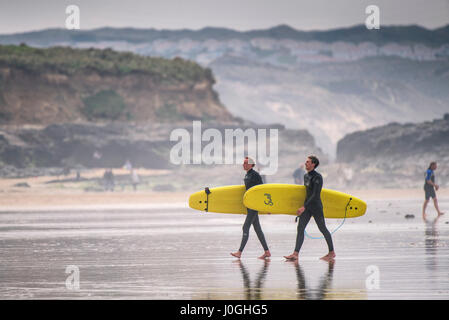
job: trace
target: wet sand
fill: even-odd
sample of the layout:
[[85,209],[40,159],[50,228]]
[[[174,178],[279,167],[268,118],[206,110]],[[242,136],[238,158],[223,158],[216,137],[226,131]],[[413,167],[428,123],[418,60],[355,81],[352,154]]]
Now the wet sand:
[[[299,263],[285,262],[282,256],[292,252],[296,235],[296,226],[292,216],[280,215],[260,216],[261,224],[273,255],[268,263],[257,259],[262,250],[253,229],[241,261],[228,255],[239,247],[244,216],[196,212],[186,207],[184,194],[154,196],[152,201],[144,201],[129,207],[129,197],[124,197],[125,201],[107,202],[108,195],[91,195],[102,198],[75,204],[70,199],[81,199],[69,194],[63,201],[49,204],[41,193],[39,205],[33,205],[32,199],[14,202],[3,197],[0,215],[0,299],[7,299],[440,299],[449,299],[449,213],[434,221],[436,216],[433,206],[429,204],[428,223],[421,219],[421,194],[404,193],[404,198],[390,192],[376,200],[375,192],[368,198],[368,213],[361,218],[349,219],[333,236],[338,259],[332,265],[318,259],[327,252],[325,241],[306,238]],[[65,280],[72,275],[65,271],[69,265],[79,269],[79,291]],[[448,212],[449,198],[440,193],[440,206]],[[316,226],[312,220],[307,229],[309,235],[319,236]],[[332,232],[342,220],[327,219],[327,225]],[[148,198],[148,194],[138,193],[134,197]],[[404,219],[406,214],[415,215],[413,219]],[[4,201],[11,201],[7,207]]]

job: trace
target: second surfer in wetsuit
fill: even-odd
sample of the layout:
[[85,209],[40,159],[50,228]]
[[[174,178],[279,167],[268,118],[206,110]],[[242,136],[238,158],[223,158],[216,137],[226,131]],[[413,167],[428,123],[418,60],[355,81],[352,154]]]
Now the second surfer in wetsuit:
[[[247,209],[247,215],[243,227],[243,234],[241,244],[239,250],[236,252],[230,254],[235,257],[240,258],[243,250],[248,240],[249,236],[249,230],[252,224],[259,240],[263,247],[264,251],[265,251],[263,255],[258,258],[263,259],[270,257],[271,255],[268,247],[262,230],[260,224],[258,215],[258,211]],[[244,179],[246,190],[256,185],[263,184],[262,177],[252,168],[256,165],[254,161],[251,157],[246,157],[243,164],[243,168],[247,172]]]
[[323,178],[315,169],[319,164],[318,158],[314,156],[309,156],[305,163],[305,167],[308,173],[304,177],[304,184],[306,187],[306,199],[304,203],[304,206],[298,209],[297,215],[300,216],[297,231],[297,238],[294,252],[289,256],[283,256],[289,260],[298,260],[298,255],[304,240],[304,232],[306,227],[312,216],[313,216],[316,223],[320,231],[324,236],[328,246],[329,253],[320,259],[329,261],[335,258],[335,254],[331,235],[325,224],[322,202],[320,196],[323,183]]

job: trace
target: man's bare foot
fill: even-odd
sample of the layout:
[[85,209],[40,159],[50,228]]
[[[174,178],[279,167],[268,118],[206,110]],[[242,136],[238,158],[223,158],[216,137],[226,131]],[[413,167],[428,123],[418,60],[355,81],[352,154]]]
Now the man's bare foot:
[[271,257],[271,254],[269,250],[265,251],[263,255],[257,258],[262,259],[263,259]]
[[238,252],[230,253],[230,254],[235,257],[237,258],[241,258],[241,251],[236,251]]
[[328,254],[320,258],[320,259],[325,261],[329,261],[333,260],[336,256],[335,252],[334,251],[330,251]]
[[446,213],[442,212],[440,212],[439,211],[438,216],[444,215]]
[[298,260],[298,254],[299,253],[295,252],[294,253],[288,256],[284,256],[285,259],[292,261]]

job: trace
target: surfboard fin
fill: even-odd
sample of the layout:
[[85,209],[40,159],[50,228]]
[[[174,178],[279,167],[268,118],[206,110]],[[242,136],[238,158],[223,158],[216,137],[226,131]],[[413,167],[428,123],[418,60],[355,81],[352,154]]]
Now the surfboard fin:
[[210,187],[206,187],[205,189],[206,197],[206,202],[205,200],[206,205],[205,212],[208,212],[209,199],[209,195],[211,192],[209,188]]

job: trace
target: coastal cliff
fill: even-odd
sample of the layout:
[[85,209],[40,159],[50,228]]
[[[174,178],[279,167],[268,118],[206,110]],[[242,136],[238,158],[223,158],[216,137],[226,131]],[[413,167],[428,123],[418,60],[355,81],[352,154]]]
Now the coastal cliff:
[[234,121],[234,118],[220,102],[217,94],[212,87],[215,81],[210,70],[190,61],[179,58],[171,59],[144,57],[130,53],[122,53],[107,49],[76,49],[61,47],[42,49],[21,46],[0,46],[0,124],[38,124],[47,125],[55,123],[83,121],[107,121],[114,120],[139,122],[156,121],[167,122],[183,120],[205,120]]
[[449,186],[449,169],[446,165],[449,161],[449,114],[445,114],[443,118],[417,123],[408,123],[404,124],[394,123],[348,134],[338,142],[337,153],[337,161],[343,166],[353,171],[351,184],[359,186],[379,186],[377,185],[396,187],[421,187],[424,183],[424,173],[431,161],[437,161],[440,165],[437,171],[438,183],[444,186]]

